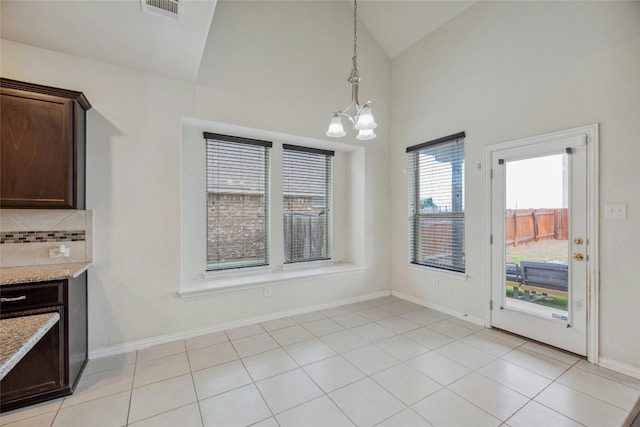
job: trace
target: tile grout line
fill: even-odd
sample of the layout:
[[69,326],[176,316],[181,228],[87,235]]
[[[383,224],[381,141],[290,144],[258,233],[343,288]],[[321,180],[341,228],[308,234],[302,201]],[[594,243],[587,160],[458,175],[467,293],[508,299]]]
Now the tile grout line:
[[[59,405],[57,411],[56,409],[55,414],[52,420],[51,419],[50,427],[52,427],[55,421],[58,416],[59,413],[62,408],[62,403],[64,402],[64,398],[63,398]],[[32,418],[34,417],[29,417]]]
[[[461,377],[452,381],[448,384],[444,385],[445,384],[440,383],[443,387],[438,392],[445,389],[454,394],[468,403],[474,406],[487,414],[493,418],[498,419],[502,425],[507,421],[500,419],[483,408],[470,401],[463,396],[458,393],[454,390],[449,388],[449,386],[477,372],[478,370],[499,358],[497,357],[492,360],[492,361],[487,363],[476,369],[472,369],[452,359],[447,356],[437,352],[435,348],[433,351],[441,356],[462,366],[468,369],[472,370]],[[501,386],[507,387],[489,378],[487,378],[491,381]],[[451,342],[460,342],[458,341],[470,335],[465,336],[457,339]],[[514,414],[527,404],[530,402],[526,402],[526,403],[517,409]],[[422,399],[419,400],[422,401],[428,398],[430,396],[426,396]],[[436,348],[440,348],[452,343],[449,343]],[[415,402],[412,406],[416,405],[419,402]],[[477,349],[481,352],[482,350]],[[510,417],[513,415],[511,413]],[[435,378],[434,381],[439,382],[435,380]]]
[[[194,394],[196,398],[196,403],[197,403],[201,421],[204,426],[204,422],[200,408],[200,400],[195,385],[195,381],[193,377],[193,371],[191,367],[191,363],[188,352],[189,352],[186,348],[186,341],[182,340],[185,345],[185,351],[187,359],[187,363],[189,364],[189,374],[191,377],[194,388]],[[135,421],[136,423],[156,416],[170,412],[174,410],[186,407],[194,403],[192,402],[170,410],[158,413],[137,421]],[[131,387],[134,388],[140,388],[168,380],[174,379],[188,374],[182,374],[176,376],[170,377],[137,387]],[[183,352],[176,353],[159,357],[142,362],[143,363],[163,358],[180,354]],[[211,366],[220,366],[225,364],[234,362],[235,360]],[[224,342],[203,347],[202,348],[225,344]],[[220,393],[203,399],[204,400],[219,395]],[[238,389],[244,386],[240,386],[227,391],[229,391]],[[200,369],[200,370],[209,369],[207,368]]]
[[127,416],[125,422],[125,426],[129,426],[129,420],[131,412],[132,397],[135,384],[135,380],[137,371],[138,363],[139,351],[136,351],[135,358],[134,371],[131,386],[131,388],[129,392],[129,402],[127,412]]
[[[461,340],[483,330],[482,328],[467,335],[458,338],[448,337],[454,339],[454,341],[437,347],[431,350],[433,352],[468,369],[471,369],[471,371],[459,378],[446,385],[439,383],[442,387],[441,389],[424,397],[418,401],[409,406],[411,408],[419,402],[440,391],[446,389],[457,396],[486,413],[490,416],[500,421],[501,425],[503,424],[525,406],[534,400],[526,396],[521,393],[494,380],[477,371],[498,359],[501,359],[501,356],[495,356],[483,350],[460,341]],[[520,406],[504,420],[500,419],[474,403],[468,400],[454,390],[449,388],[449,386],[475,373],[481,375],[490,381],[498,385],[506,388],[522,396],[527,399],[524,404]],[[494,358],[490,361],[477,368],[473,369],[461,364],[448,356],[437,351],[437,349],[456,342],[466,345],[468,345],[476,350],[493,357]],[[525,341],[525,342],[513,347],[507,354],[524,345],[529,341]],[[439,333],[441,332],[435,331],[433,331]],[[549,385],[553,383],[552,381]]]
[[[336,391],[347,387],[360,381],[366,377],[368,379],[388,393],[398,401],[405,407],[402,409],[377,423],[375,424],[377,425],[407,409],[411,407],[406,404],[398,398],[392,393],[383,386],[375,381],[371,376],[378,373],[404,363],[404,362],[375,345],[375,342],[378,342],[382,340],[371,342],[363,338],[363,340],[367,342],[367,344],[357,348],[349,350],[343,353],[338,353],[333,356],[328,357],[339,357],[355,369],[363,374],[364,378],[362,378],[341,386],[330,392],[332,393]],[[400,362],[393,365],[375,373],[371,375],[369,375],[353,364],[342,355],[347,352],[352,351],[368,346],[369,344],[374,346],[395,359]],[[338,403],[333,400],[329,394],[329,392],[327,392],[308,374],[304,368],[301,364],[300,367],[305,373],[316,385],[331,402],[355,425],[357,425],[353,419],[351,419],[338,404]],[[377,321],[370,321],[362,325],[357,326],[363,326],[367,324],[373,323],[377,323]],[[351,330],[354,328],[346,328],[345,326],[345,331],[350,331],[348,332],[355,333]],[[308,364],[309,365],[324,360],[329,359],[327,358]],[[315,337],[317,338],[322,341],[321,337]],[[396,332],[396,336],[401,334],[397,333]],[[336,351],[335,348],[331,350]],[[327,336],[333,334],[328,334]],[[339,333],[344,331],[340,331]],[[357,313],[358,312],[352,312]],[[292,409],[292,408],[286,410]]]
[[[344,410],[329,396],[329,392],[327,392],[317,383],[313,377],[311,377],[303,367],[309,365],[334,357],[339,357],[355,369],[363,374],[364,378],[359,379],[347,384],[345,384],[330,392],[334,392],[341,389],[360,381],[365,378],[368,378],[383,389],[388,392],[388,391],[378,384],[368,375],[360,369],[354,365],[347,359],[339,353],[335,355],[322,359],[312,362],[306,365],[302,365],[290,355],[286,348],[281,345],[280,344],[280,348],[285,351],[285,353],[289,355],[298,367],[291,370],[285,371],[284,373],[299,369],[315,384],[322,393],[321,395],[313,398],[309,400],[298,404],[279,413],[280,414],[286,412],[310,402],[319,398],[325,396],[336,406],[341,413],[355,425],[357,424],[344,412]],[[406,407],[399,411],[398,413],[406,409],[408,406],[395,397],[391,392],[390,394],[395,398],[402,403]],[[339,331],[335,333],[338,333],[346,331],[351,331],[351,328],[347,328],[342,325],[339,325],[344,327],[344,331]],[[323,342],[320,337],[316,336],[313,332],[309,331],[315,337],[312,339],[317,339]],[[294,345],[298,343],[307,341],[309,340],[304,340],[296,343],[292,343],[289,345]],[[281,374],[276,374],[268,378],[272,378]],[[369,343],[365,345],[373,345],[373,343]],[[333,334],[328,334],[324,336],[332,335]],[[337,323],[339,323],[332,319],[330,319]],[[266,379],[266,378],[261,380],[262,381]],[[368,323],[373,323],[372,321]],[[280,329],[285,329],[284,327]],[[392,366],[397,366],[397,364]],[[304,326],[300,324],[300,326]],[[307,330],[306,328],[303,329]],[[391,415],[394,416],[395,414]],[[269,331],[266,332],[269,333]],[[275,414],[274,417],[275,420]]]
[[[639,382],[637,386],[628,385],[628,384],[620,382],[598,372],[591,371],[579,365],[581,364],[579,360],[575,365],[576,368],[586,372],[600,377],[618,384],[620,384],[633,389],[637,390],[640,396],[640,379],[635,378],[612,370],[612,372],[616,374],[627,378],[635,382]],[[595,367],[603,369],[607,369],[608,368],[603,368],[598,365],[594,365]],[[587,359],[582,359],[587,363],[591,363],[586,360]]]
[[[283,413],[310,402],[321,397],[326,396],[329,400],[333,402],[336,407],[352,422],[353,422],[343,410],[332,400],[328,394],[307,372],[304,368],[304,365],[301,365],[298,361],[294,359],[288,351],[276,340],[280,346],[281,349],[296,363],[297,367],[291,370],[284,372],[290,372],[294,370],[299,369],[304,373],[306,377],[310,379],[322,393],[321,395],[313,398],[309,400],[298,404],[277,414]],[[303,325],[296,321],[298,325],[303,327],[303,329],[310,333],[315,337],[312,339],[317,339],[321,341],[320,337],[317,336],[303,326]],[[276,417],[276,414],[273,414],[273,417],[277,424],[280,425]],[[308,340],[301,341],[297,343],[293,343],[289,345],[294,345],[303,342],[307,341]],[[271,378],[280,375],[279,373],[267,378]],[[324,360],[329,359],[327,358],[314,362],[310,363],[311,364]],[[330,317],[326,316],[324,317],[328,319]],[[259,380],[261,381],[267,379],[266,377],[265,379]],[[259,389],[256,383],[256,387],[260,391]],[[328,358],[334,357],[333,355]],[[284,327],[280,329],[285,329]],[[267,333],[271,334],[268,331]],[[336,354],[336,356],[340,354]],[[264,400],[264,395],[263,398]]]
[[[348,363],[363,374],[367,378],[374,382],[377,385],[387,392],[397,400],[403,405],[406,407],[401,410],[402,411],[398,411],[398,413],[403,411],[408,408],[411,408],[412,405],[408,405],[403,402],[400,400],[392,393],[381,385],[376,382],[372,377],[364,372],[361,371],[358,367],[353,365],[349,360],[344,358],[343,353],[341,355],[339,352],[338,356],[339,356]],[[461,339],[474,334],[481,330],[472,330],[468,328],[464,329],[468,329],[470,333],[465,335],[458,338],[456,338],[448,336],[448,338],[450,338],[454,340],[450,343],[444,344],[433,349],[430,349],[429,352],[434,351],[438,348],[440,348],[444,346],[460,340]],[[376,343],[381,341],[387,338],[383,338],[373,341],[364,340],[367,341],[367,344],[363,346],[372,345],[374,346],[395,359],[398,360],[395,356],[392,355],[377,346]],[[394,336],[402,336],[402,334],[410,332],[414,330],[419,329],[427,326],[421,326],[419,325],[418,327],[404,332],[398,332],[393,330],[389,330],[395,334],[390,337],[388,337],[388,338],[392,338]],[[377,372],[371,375],[374,375],[387,369],[406,363],[400,360],[399,361],[399,363],[397,363],[387,368]],[[344,388],[357,382],[362,380],[362,378],[351,383],[343,385],[344,386],[339,387],[335,390],[332,390],[333,393],[337,390]],[[386,329],[388,329],[383,325],[379,324],[379,321],[371,321],[366,324],[372,324],[374,323]],[[460,378],[454,381],[455,382],[475,372],[475,370],[472,370],[472,371]],[[347,331],[353,332],[352,329],[354,328],[345,328],[343,329],[345,330],[336,332],[337,333]],[[441,356],[453,361],[453,362],[457,363],[459,363],[454,360],[451,359],[445,355],[435,352]],[[309,402],[308,401],[299,404],[291,408],[287,409],[287,411],[301,405],[302,405]],[[394,317],[399,317],[403,314],[407,313],[395,314],[391,313],[393,318]],[[315,336],[314,332],[308,331],[310,332],[317,338],[321,340],[324,336],[330,335],[332,334],[328,334],[321,337]],[[435,322],[432,322],[432,324],[441,322],[449,319],[447,318],[443,319],[441,319]],[[467,402],[477,407],[477,406],[471,402],[470,402],[463,397],[459,396],[461,398]],[[294,360],[299,367],[300,368],[306,373],[303,366],[301,366]],[[330,398],[330,396],[325,391],[320,388],[326,396]],[[285,352],[286,352],[286,349],[280,345],[280,343],[276,341]],[[429,395],[421,399],[417,402],[414,403],[414,404],[419,402],[420,401],[427,398]],[[282,374],[281,372],[280,374],[276,374],[267,378],[271,378],[278,375]],[[437,331],[429,328],[428,329],[432,330],[432,331],[440,334],[441,333]],[[331,319],[331,317],[327,316],[329,319],[337,323],[335,320]],[[448,386],[447,386],[446,385],[441,388],[447,388],[449,391]],[[453,390],[449,390],[455,394],[458,395]],[[339,409],[341,409],[338,405],[334,402]],[[270,335],[270,331],[266,331],[269,335]],[[480,409],[486,412],[484,409],[478,407]],[[396,413],[392,415],[390,416],[394,416],[398,414]],[[410,310],[412,311],[416,311],[420,309],[415,309],[417,310]],[[483,352],[482,350],[478,349],[476,350]],[[466,368],[468,368],[466,366],[462,365],[460,365]],[[498,358],[499,357],[494,357],[494,360]],[[311,380],[315,382],[312,377]],[[458,325],[459,326],[463,328],[465,327]],[[284,328],[279,328],[281,329],[285,329],[286,327]],[[291,370],[287,371],[285,372],[290,372]],[[493,415],[489,414],[489,415],[493,417]],[[524,344],[520,344],[520,346],[525,344],[523,343]],[[352,349],[351,351],[355,350],[356,349]],[[492,357],[493,355],[488,354]],[[490,361],[486,364],[491,363]],[[291,345],[295,344],[297,343],[293,343]],[[365,325],[361,325],[359,326],[363,326]],[[416,343],[420,345],[420,344],[416,342]],[[359,347],[357,348],[361,348],[363,347]],[[257,354],[261,354],[263,353],[259,353]],[[261,379],[261,381],[263,380],[265,379]],[[384,309],[380,309],[383,310],[384,312]],[[356,335],[358,335],[357,332]],[[270,351],[272,350],[267,350]],[[483,365],[484,366],[487,364]]]
[[[268,410],[271,414],[271,416],[275,421],[279,427],[279,423],[277,420],[273,411],[267,402],[265,398],[248,369],[243,359],[240,355],[233,342],[230,338],[228,334],[227,335],[233,348],[238,358],[238,359],[242,365],[245,371],[251,380],[254,387],[257,391]],[[258,324],[263,330],[266,333],[273,339],[273,338],[259,322]],[[269,417],[261,420],[256,421],[256,423],[266,420],[266,419],[271,418]],[[261,353],[257,353],[256,355],[266,353],[265,351]],[[223,394],[222,392],[217,395]],[[237,387],[237,389],[241,387]],[[266,350],[269,351],[271,350]],[[255,355],[250,355],[253,356]],[[246,356],[249,357],[251,356]],[[240,386],[243,387],[245,386]],[[203,425],[204,427],[204,422]]]
[[201,409],[200,404],[200,400],[198,394],[197,388],[195,384],[195,380],[193,374],[193,370],[191,365],[191,361],[189,355],[189,353],[187,349],[186,340],[184,340],[185,350],[187,357],[187,361],[189,365],[189,374],[191,377],[193,387],[194,391],[194,395],[196,399],[196,404],[198,411],[200,421],[202,426],[204,426],[204,420]]
[[[557,384],[571,389],[594,399],[618,409],[619,409],[627,413],[634,408],[632,404],[632,408],[628,409],[623,408],[613,403],[606,401],[599,397],[576,388],[570,385],[559,382],[555,379],[552,384],[557,382]],[[624,384],[616,383],[616,384],[625,386]],[[640,398],[640,391],[638,394],[638,398]],[[567,369],[561,376],[568,371]],[[558,379],[561,377],[559,375]]]
[[535,400],[535,398],[539,396],[541,394],[552,385],[555,383],[555,380],[545,387],[538,393],[533,397],[532,397],[530,401],[538,404],[544,407],[569,419],[579,424],[583,425],[585,424],[581,423],[573,418],[558,411],[553,408],[550,407],[541,402]]
[[[402,364],[406,364],[406,361],[404,361],[400,360],[399,363],[397,363],[392,366],[375,373],[373,374],[376,374],[390,368],[394,366],[397,366]],[[271,375],[273,376],[266,377],[260,380],[261,381],[266,379],[271,378],[278,375],[286,372],[290,372],[292,370],[287,370],[289,371],[281,372],[282,373]],[[296,361],[294,359],[294,361],[298,367],[304,370],[304,366],[307,366],[305,365],[301,365]],[[377,340],[379,341],[369,342],[365,345],[373,345],[382,340]],[[287,354],[289,354],[285,348],[281,345],[278,343],[280,349],[284,350]],[[476,371],[473,371],[469,373],[462,377],[455,381],[458,381],[463,378]],[[371,375],[367,375],[367,374],[363,372],[363,373],[366,377],[370,378],[375,382],[376,381],[372,378],[371,377]],[[361,380],[358,380],[351,383],[338,388],[337,390],[346,386],[354,383]],[[268,350],[266,351],[261,353],[257,353],[256,355],[265,353],[269,351],[274,351],[272,350]],[[242,360],[242,359],[236,351],[237,357],[238,355],[238,360]],[[304,340],[299,342],[290,344],[291,345],[306,341],[308,340]],[[498,384],[503,385],[499,383],[498,383],[490,378],[487,378],[493,382],[495,382]],[[376,384],[377,384],[387,391],[389,391],[385,388],[376,382]],[[191,365],[190,367],[190,374],[193,374],[193,371],[191,369]],[[185,351],[187,354],[187,358],[188,356],[188,352],[185,347]],[[352,366],[354,366],[347,360],[345,360],[348,363]],[[308,402],[304,402],[302,403],[295,406],[298,406]],[[396,333],[396,336],[402,336],[398,333]],[[275,330],[285,329],[286,327],[284,328],[280,328]],[[252,380],[254,383],[254,385],[256,381],[252,378]],[[382,351],[386,353],[384,350],[385,349],[379,349]],[[321,359],[317,361],[325,360],[328,358],[326,358],[325,359]],[[315,337],[311,339],[318,339],[318,337]],[[496,356],[494,360],[500,358]],[[217,364],[219,365],[213,365],[215,366],[219,366],[223,364]],[[356,367],[354,368],[360,371],[360,369]],[[407,405],[405,404],[406,407],[410,407],[410,405]],[[239,387],[232,389],[234,390],[241,387]],[[455,341],[457,341],[461,339],[465,337],[463,337]],[[156,359],[151,359],[149,360],[154,360],[159,358],[154,358]],[[246,364],[245,366],[243,362],[243,367],[244,365],[246,370]],[[445,386],[442,388],[446,388],[449,386]],[[389,392],[392,396],[394,394],[390,392]],[[337,355],[343,356],[342,355],[338,353]],[[391,356],[395,358],[393,355],[389,355]],[[335,356],[330,356],[329,358],[332,357],[334,357]],[[188,359],[189,361],[189,365],[190,363],[190,359]],[[467,399],[465,399],[461,396],[465,401]],[[221,393],[220,393],[216,395],[223,394]],[[480,351],[483,351],[479,349],[477,349]],[[443,355],[441,355],[444,357],[447,357]],[[344,357],[342,357],[343,361],[344,359]],[[218,343],[221,344],[225,344],[223,343]],[[214,346],[215,346],[215,344],[211,345]],[[324,394],[328,394],[326,393],[323,392]],[[164,356],[162,357],[166,357],[168,356]],[[250,357],[252,356],[248,356],[246,357]],[[230,363],[232,362],[228,362],[226,363]],[[299,368],[295,368],[293,369],[297,369]],[[192,375],[192,379],[193,381],[193,377]],[[427,397],[429,396],[425,396],[425,398]],[[486,366],[486,363],[485,365],[482,366]],[[293,408],[288,408],[290,409],[294,408],[292,407]],[[271,334],[268,332],[267,332],[267,333]],[[451,390],[452,392],[454,391],[452,390]],[[405,403],[403,402],[402,402],[403,404]],[[434,350],[429,350],[432,351]],[[172,355],[167,355],[170,356]],[[314,363],[316,362],[311,362]],[[479,369],[482,367],[478,368]],[[205,369],[207,368],[202,368]],[[173,378],[175,377],[170,377]],[[195,383],[194,386],[195,388]],[[227,390],[230,391],[232,390]],[[199,403],[199,398],[198,401]],[[471,403],[473,402],[468,402]],[[160,414],[155,414],[158,415]]]
[[[449,388],[449,386],[474,373],[477,372],[484,378],[492,382],[508,389],[520,395],[524,396],[528,400],[508,417],[503,422],[501,419],[501,424],[504,424],[526,406],[535,401],[536,403],[541,405],[553,412],[573,420],[572,418],[557,411],[539,402],[534,400],[542,393],[555,383],[592,398],[612,407],[621,410],[626,413],[630,412],[625,409],[605,401],[600,398],[587,393],[581,390],[559,382],[559,378],[566,374],[570,370],[574,368],[579,369],[584,372],[588,373],[616,384],[625,386],[632,390],[639,390],[634,387],[630,386],[623,383],[583,368],[579,364],[582,359],[577,360],[572,363],[568,363],[543,353],[524,347],[532,341],[526,340],[512,348],[507,352],[500,356],[496,356],[470,344],[460,341],[465,338],[487,330],[485,329],[472,330],[468,328],[471,333],[457,338],[450,337],[445,334],[442,334],[453,340],[449,343],[432,348],[427,347],[412,339],[404,336],[404,334],[422,328],[426,328],[436,333],[441,334],[441,333],[428,327],[428,326],[448,319],[446,318],[424,325],[418,323],[418,327],[404,332],[397,332],[392,329],[393,335],[389,337],[372,341],[367,340],[365,345],[351,349],[341,353],[337,351],[322,339],[334,333],[321,336],[316,335],[305,327],[303,323],[297,321],[291,317],[294,322],[309,332],[314,337],[286,345],[290,346],[312,340],[317,340],[332,349],[337,354],[326,357],[304,365],[295,360],[286,348],[277,341],[270,333],[273,332],[295,326],[291,325],[267,331],[260,323],[256,323],[264,331],[258,334],[239,338],[237,340],[252,337],[263,334],[267,334],[270,338],[274,340],[278,347],[274,349],[264,351],[246,356],[250,357],[254,356],[278,349],[283,350],[287,356],[293,360],[297,367],[293,369],[269,376],[260,380],[261,381],[271,378],[296,369],[300,369],[321,391],[321,395],[315,397],[278,413],[279,414],[283,413],[314,400],[324,396],[328,397],[333,404],[350,420],[353,422],[333,400],[329,395],[329,392],[325,392],[306,371],[304,367],[334,357],[339,356],[347,363],[363,374],[365,378],[362,378],[331,391],[332,392],[339,390],[353,384],[366,378],[370,380],[397,400],[403,404],[404,408],[390,416],[379,422],[383,422],[405,410],[409,409],[415,413],[417,412],[412,409],[413,406],[435,394],[441,390],[446,389],[458,396],[465,401],[494,417],[498,418],[461,396],[453,390]],[[419,345],[428,349],[427,353],[415,357],[418,357],[433,352],[451,361],[460,364],[455,360],[436,351],[437,349],[456,342],[470,346],[476,350],[489,355],[493,357],[492,361],[486,363],[455,380],[448,385],[443,385],[435,381],[437,383],[442,386],[438,391],[431,393],[410,405],[406,404],[383,386],[375,381],[372,377],[377,374],[386,370],[402,365],[406,365],[413,369],[407,362],[396,357],[377,345],[377,344],[386,339],[395,337],[403,337]],[[531,398],[523,395],[518,391],[499,382],[477,371],[497,360],[501,360],[506,363],[509,363],[520,368],[551,381],[550,383],[543,388]],[[371,345],[393,358],[398,362],[386,368],[368,375],[343,356],[346,353],[365,347]],[[559,375],[554,378],[549,378],[532,371],[530,369],[514,364],[502,357],[516,350],[525,350],[529,353],[533,353],[534,356],[539,356],[552,361],[568,365]],[[239,361],[241,362],[244,369],[248,374],[254,386],[258,391],[263,401],[269,410],[273,419],[279,425],[274,413],[269,406],[257,385],[257,381],[251,376],[243,359],[239,354],[228,334],[228,331],[224,331],[227,341],[233,349]],[[138,363],[145,363],[138,360],[140,355],[137,350],[135,356],[133,379],[129,392],[129,402],[126,422],[128,426],[131,414],[132,396],[134,388],[135,380],[137,373]],[[202,424],[204,425],[204,421],[196,388],[189,352],[186,347],[186,341],[182,339],[184,347],[184,351],[186,355],[195,395]],[[368,323],[350,328],[346,328],[332,318],[348,313],[341,314],[336,314],[330,317],[325,315],[325,319],[329,319],[343,327],[342,331],[334,332],[337,333],[348,331],[357,335],[352,329],[369,324],[378,324],[378,321],[373,321],[367,318]],[[512,344],[492,336],[485,334],[481,334],[491,341],[496,341],[500,344],[511,346]],[[53,419],[51,425],[55,424],[55,421],[58,417],[62,408],[65,399],[62,399],[56,411]],[[401,318],[406,314],[423,308],[417,308],[405,313],[392,314],[391,318],[396,317]],[[111,396],[118,393],[114,393],[106,396],[101,396],[81,403],[85,403],[102,398]],[[372,306],[369,308],[375,308],[386,311],[380,307],[388,303]],[[171,377],[147,384],[143,385],[145,386],[176,377]],[[358,314],[358,310],[353,310],[344,306],[339,307],[344,307],[352,313]],[[154,415],[148,418],[166,413],[179,408],[176,408]],[[148,360],[150,361],[173,355],[167,355]],[[102,372],[109,371],[109,369],[92,373],[97,374]],[[214,395],[215,396],[231,391],[231,390]],[[423,375],[432,380],[428,375],[421,373]],[[417,323],[405,318],[408,322]],[[463,328],[466,328],[454,322],[453,323]],[[219,366],[225,364],[221,363],[213,366]],[[267,419],[266,418],[255,423],[259,423]],[[233,389],[234,390],[245,386],[241,386]],[[359,311],[366,310],[361,308]],[[416,359],[414,357],[408,360]],[[182,405],[181,408],[188,405]],[[383,324],[378,326],[384,327]],[[25,419],[33,418],[33,416]],[[215,343],[210,346],[215,346]],[[423,419],[422,415],[418,414]],[[388,304],[394,304],[392,302]],[[231,363],[232,361],[225,363]],[[467,368],[467,366],[461,365]],[[77,405],[72,405],[72,407]]]
[[[579,424],[584,425],[577,420],[552,408],[549,407],[541,402],[535,400],[537,397],[554,384],[555,384],[560,377],[579,362],[579,360],[573,363],[567,368],[547,385],[543,388],[531,398],[527,404],[534,402],[545,407],[546,408]],[[534,352],[538,354],[549,358],[556,361],[558,360],[549,357],[540,353]],[[523,408],[519,409],[506,420],[509,419]],[[516,348],[523,347],[526,343],[531,341],[527,341]],[[532,372],[526,368],[521,368],[526,370]],[[511,362],[505,361],[509,364]],[[563,385],[560,382],[559,384]],[[525,406],[527,405],[523,405],[523,407]]]
[[[320,341],[324,343],[325,345],[328,344],[323,341],[323,338],[331,334],[320,336],[314,335],[312,331],[312,335],[315,337],[310,339],[315,339]],[[460,340],[466,337],[474,334],[477,332],[482,331],[480,330],[473,331],[472,329],[471,333],[459,338],[453,339],[455,340],[451,342],[461,341]],[[485,377],[489,380],[505,387],[519,394],[521,394],[519,392],[503,385],[496,381],[483,375],[483,377]],[[525,345],[525,344],[530,341],[525,341],[525,342],[518,345],[511,349],[509,352],[505,353],[506,354]],[[279,348],[283,350],[290,356],[290,354],[285,347],[284,347],[276,340],[277,345],[278,344]],[[377,340],[372,342],[367,341],[367,344],[364,345],[373,345],[379,348],[376,344],[378,342],[382,340]],[[562,375],[572,367],[576,365],[579,362],[577,361],[572,364],[570,364],[568,368],[563,371]],[[306,372],[303,367],[307,365],[300,365],[297,361],[293,360],[299,368],[294,368],[296,369],[301,368],[306,374]],[[270,331],[266,331],[265,329],[265,332],[271,336],[271,332],[287,328],[285,327],[281,328],[273,329]],[[457,380],[456,381],[460,380],[461,379],[482,368],[483,367],[480,367],[475,370],[474,370]],[[503,361],[502,356],[495,356],[489,353],[486,353],[492,356],[494,356],[494,360],[501,359]],[[548,356],[544,354],[527,349],[528,350],[548,358],[550,356]],[[394,331],[391,332],[394,332],[394,336],[402,336],[403,333],[398,332]],[[344,330],[343,331],[335,332],[337,333],[341,332],[348,331],[352,332],[352,328],[344,328]],[[310,364],[318,362],[322,360],[326,360],[328,358],[333,357],[335,356],[329,356],[329,357],[310,363]],[[303,340],[301,341],[289,344],[289,345],[293,345],[309,340]],[[406,363],[406,361],[399,361],[401,362],[394,365],[392,366],[397,366],[400,364]],[[552,360],[557,361],[561,363],[567,363],[562,361],[561,361],[551,357]],[[261,379],[261,381],[272,377],[280,374],[275,374],[275,375]],[[534,395],[534,398],[526,398],[530,400],[524,405],[522,406],[524,406],[534,399],[535,397]],[[479,351],[484,352],[482,349],[477,348],[473,346],[470,346]],[[303,404],[308,402],[304,402],[300,404],[286,410],[294,409],[293,408],[295,407]],[[304,327],[304,324],[293,320],[299,325]],[[417,328],[411,330],[419,329],[421,327],[429,326],[428,325],[428,324],[423,326],[421,325]],[[366,320],[370,320],[369,323],[377,323],[377,321],[372,321],[369,319]],[[344,361],[344,358],[341,353],[337,353],[337,355],[340,355]],[[556,379],[552,381],[549,385],[553,384],[555,381],[556,383],[557,377]],[[323,391],[325,390],[322,390],[324,395],[328,395],[329,394]],[[364,374],[368,378],[372,378],[370,377],[372,376]],[[387,353],[384,349],[380,348],[383,352]],[[446,356],[442,354],[442,357],[447,357],[445,358],[450,359]],[[256,353],[257,354],[255,355],[260,354],[267,352],[265,351],[266,352]],[[517,410],[514,414],[518,412],[522,407]],[[335,323],[335,320],[334,320],[329,317],[325,317],[328,318],[334,321]],[[429,351],[434,351],[435,349],[429,349]],[[395,315],[393,316],[402,316],[399,314]],[[312,377],[311,379],[315,384],[315,379],[314,381]],[[347,360],[345,361],[350,364],[352,364]],[[436,347],[436,349],[442,347],[442,346],[438,346],[440,347]],[[244,365],[246,370],[246,364],[245,366],[243,361],[243,367]],[[442,387],[448,389],[448,386]],[[410,408],[409,404],[405,406]],[[252,379],[254,384],[255,384],[255,380]],[[291,325],[288,327],[294,326],[296,325]],[[462,397],[460,398],[462,398],[466,401],[467,400]],[[381,386],[384,389],[388,392],[385,388]],[[490,337],[486,337],[490,339],[492,338]],[[390,367],[386,369],[390,369],[392,367]],[[434,323],[439,323],[437,322],[431,322]],[[511,363],[507,361],[506,361],[504,362]],[[543,390],[547,388],[548,386],[543,389]],[[381,325],[379,325],[383,327],[385,326]],[[404,333],[405,333],[410,331],[406,331]],[[435,332],[439,333],[440,332],[434,331]],[[361,370],[356,367],[356,369]],[[468,402],[472,404],[474,403],[470,402]],[[269,351],[273,351],[271,350],[266,350]],[[344,385],[346,386],[342,386],[345,387],[348,385]],[[443,319],[441,320],[445,320],[447,319]],[[306,322],[304,323],[308,323],[310,322]],[[309,330],[307,329],[305,328],[305,330]],[[289,372],[291,371],[287,371],[285,372]],[[376,381],[372,379],[374,382]],[[337,389],[343,388],[341,387]],[[425,398],[427,397],[429,396],[425,396]],[[392,356],[393,358],[393,355],[389,355]],[[453,390],[449,390],[452,391],[453,393]],[[446,344],[442,345],[446,345],[448,344]],[[242,358],[239,359],[242,360]],[[486,363],[490,363],[492,362],[490,362]],[[486,364],[485,365],[482,366],[486,366]],[[393,395],[392,392],[391,395]],[[356,313],[358,312],[353,312]],[[344,325],[339,325],[342,326]],[[361,326],[363,325],[358,325]],[[247,337],[242,337],[245,338]],[[235,346],[234,349],[235,351]],[[357,347],[360,348],[362,347]],[[249,357],[251,356],[246,356]],[[553,411],[556,412],[558,411]]]

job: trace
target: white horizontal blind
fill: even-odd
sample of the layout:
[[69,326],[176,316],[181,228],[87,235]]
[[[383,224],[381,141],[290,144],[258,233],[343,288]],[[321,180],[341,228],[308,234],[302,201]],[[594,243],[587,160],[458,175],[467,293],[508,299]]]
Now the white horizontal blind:
[[270,152],[271,142],[215,134],[205,133],[207,156],[207,270],[217,270],[265,265],[269,265],[269,198]]
[[464,132],[434,141],[407,148],[410,174],[409,175],[409,253],[410,263],[459,272],[465,272],[464,219]]
[[332,185],[332,161],[334,152],[284,144],[283,149],[283,177],[284,241],[285,263],[290,263],[330,259],[332,255],[332,199],[331,195]]

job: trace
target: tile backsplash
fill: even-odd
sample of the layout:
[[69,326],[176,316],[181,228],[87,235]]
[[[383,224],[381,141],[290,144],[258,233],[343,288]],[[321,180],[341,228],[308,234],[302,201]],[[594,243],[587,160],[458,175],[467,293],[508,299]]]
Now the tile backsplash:
[[[42,210],[20,209],[2,209],[0,213],[0,267],[4,267],[82,262],[91,262],[93,258],[93,212],[78,210]],[[62,244],[70,249],[70,257],[58,258],[49,258],[49,249],[57,248]]]
[[69,231],[7,231],[9,232],[0,231],[0,244],[9,243],[32,243],[53,242],[82,241],[86,240],[86,234],[85,230],[74,230]]

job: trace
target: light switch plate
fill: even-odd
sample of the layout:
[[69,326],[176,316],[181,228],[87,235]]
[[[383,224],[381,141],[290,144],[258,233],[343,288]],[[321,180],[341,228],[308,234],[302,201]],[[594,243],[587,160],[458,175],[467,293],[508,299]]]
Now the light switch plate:
[[627,208],[627,204],[606,204],[604,207],[605,212],[604,213],[605,219],[626,219]]

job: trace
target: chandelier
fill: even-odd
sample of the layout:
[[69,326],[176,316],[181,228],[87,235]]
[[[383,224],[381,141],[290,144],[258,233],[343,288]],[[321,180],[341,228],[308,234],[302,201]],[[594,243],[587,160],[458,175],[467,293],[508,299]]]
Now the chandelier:
[[357,66],[357,0],[354,0],[354,41],[352,62],[353,66],[348,81],[351,85],[352,89],[352,96],[350,104],[343,110],[334,112],[326,135],[330,137],[341,137],[345,135],[341,117],[345,117],[353,124],[353,128],[358,130],[357,140],[368,140],[376,137],[374,130],[377,126],[371,111],[370,100],[361,105],[358,98],[358,89],[360,78]]

